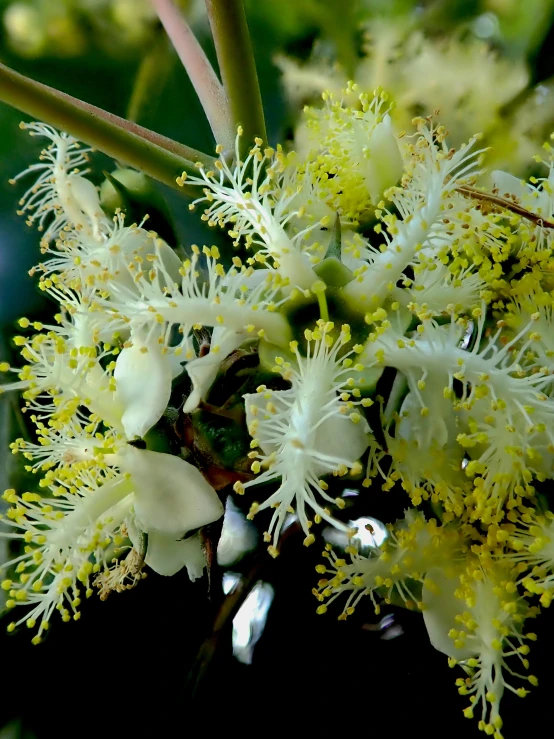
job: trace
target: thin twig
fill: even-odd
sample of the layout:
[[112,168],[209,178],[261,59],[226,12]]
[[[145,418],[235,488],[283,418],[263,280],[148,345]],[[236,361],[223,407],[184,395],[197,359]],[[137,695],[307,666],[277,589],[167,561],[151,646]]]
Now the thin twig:
[[211,29],[216,49],[221,77],[229,102],[234,133],[240,125],[244,133],[240,141],[241,147],[246,153],[257,136],[267,141],[263,109],[257,72],[244,7],[243,0],[205,0]]
[[[221,639],[228,633],[233,620],[267,567],[271,566],[276,561],[267,552],[262,551],[257,553],[251,567],[236,586],[224,599],[214,619],[212,630],[199,649],[196,659],[189,673],[186,684],[186,689],[191,697],[195,695],[202,681],[206,676],[216,655]],[[301,531],[300,525],[296,522],[289,526],[281,536],[279,546],[280,550],[286,542]]]
[[213,158],[110,113],[18,73],[0,63],[0,100],[38,120],[42,120],[72,135],[76,138],[114,158],[140,170],[184,194],[192,194],[189,190],[178,185],[176,179],[184,170],[197,173],[195,162],[200,161],[209,167],[214,162]]
[[203,108],[217,143],[223,145],[224,149],[232,148],[236,132],[231,119],[229,104],[225,91],[212,66],[186,20],[171,0],[152,0],[152,4],[192,83]]
[[543,217],[528,210],[519,204],[513,201],[491,193],[483,192],[469,186],[462,186],[457,188],[457,191],[464,196],[492,204],[502,209],[508,210],[532,222],[536,225],[543,228],[554,228],[554,222]]

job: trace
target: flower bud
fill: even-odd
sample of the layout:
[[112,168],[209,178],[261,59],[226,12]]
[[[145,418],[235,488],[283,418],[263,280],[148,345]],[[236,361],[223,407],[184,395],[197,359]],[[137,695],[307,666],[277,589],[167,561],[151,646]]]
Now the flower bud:
[[95,185],[88,179],[78,174],[70,174],[67,180],[67,196],[65,202],[62,201],[62,205],[64,205],[68,216],[77,224],[90,224],[95,239],[100,239],[100,226],[105,220],[105,216],[101,208],[99,194]]
[[396,184],[403,172],[403,164],[397,140],[394,133],[391,119],[389,115],[385,115],[382,121],[376,125],[369,135],[367,141],[368,158],[364,158],[360,165],[367,189],[369,191],[372,203],[377,203],[388,188]]

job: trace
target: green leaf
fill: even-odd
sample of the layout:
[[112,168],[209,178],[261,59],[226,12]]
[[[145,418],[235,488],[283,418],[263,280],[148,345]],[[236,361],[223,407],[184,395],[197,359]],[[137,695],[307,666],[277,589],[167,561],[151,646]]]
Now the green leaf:
[[354,279],[354,275],[351,270],[342,263],[338,258],[332,256],[325,259],[314,267],[314,271],[325,283],[328,287],[341,288],[343,287]]
[[337,214],[332,233],[331,240],[328,247],[326,255],[327,258],[334,257],[339,260],[341,259],[342,249],[342,241],[341,224],[339,215]]

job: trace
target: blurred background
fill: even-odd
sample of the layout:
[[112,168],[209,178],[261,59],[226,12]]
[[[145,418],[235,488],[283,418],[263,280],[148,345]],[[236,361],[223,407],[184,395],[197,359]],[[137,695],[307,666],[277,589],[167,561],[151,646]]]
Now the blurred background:
[[[375,616],[367,602],[346,623],[335,620],[341,608],[318,617],[313,594],[321,544],[305,549],[293,518],[287,530],[280,557],[270,561],[258,533],[267,521],[247,522],[242,511],[229,501],[219,552],[219,564],[211,579],[190,583],[184,573],[167,580],[151,572],[136,590],[86,602],[80,623],[54,623],[46,643],[33,648],[28,633],[0,634],[0,674],[3,687],[0,714],[0,739],[103,736],[179,736],[198,731],[209,737],[229,732],[242,736],[308,731],[325,735],[363,735],[374,731],[386,736],[477,737],[476,725],[462,718],[463,699],[458,697],[445,657],[431,648],[420,616],[391,606]],[[271,142],[302,139],[301,108],[307,103],[317,104],[322,88],[339,92],[351,78],[365,91],[384,86],[397,106],[392,116],[398,131],[409,128],[411,117],[439,110],[456,146],[478,130],[484,134],[491,165],[526,177],[539,167],[532,157],[554,130],[554,0],[245,0]],[[195,95],[147,0],[0,0],[0,60],[24,74],[202,150],[211,151],[214,144]],[[36,161],[40,144],[18,128],[20,113],[0,105],[0,355],[17,365],[10,340],[20,316],[44,320],[54,308],[44,302],[27,272],[39,259],[37,235],[15,213],[25,184],[8,185],[8,179]],[[523,701],[506,697],[502,706],[508,739],[535,725],[551,726],[549,703],[554,645],[547,611],[533,627],[540,639],[531,656],[532,669],[542,685]],[[170,207],[179,244],[214,243],[215,235],[202,229],[180,196],[160,188]],[[409,501],[401,494],[373,492],[371,528],[362,546],[385,534],[380,521],[395,521]],[[17,398],[3,397],[0,403],[0,449],[7,450],[10,439],[27,433]],[[180,3],[209,56],[214,58],[202,1]],[[3,488],[26,484],[17,458],[3,452],[0,474]],[[355,490],[346,493],[346,516],[356,523],[367,513]],[[98,184],[117,165],[95,154],[91,177]],[[324,532],[326,540],[340,547],[332,532]]]

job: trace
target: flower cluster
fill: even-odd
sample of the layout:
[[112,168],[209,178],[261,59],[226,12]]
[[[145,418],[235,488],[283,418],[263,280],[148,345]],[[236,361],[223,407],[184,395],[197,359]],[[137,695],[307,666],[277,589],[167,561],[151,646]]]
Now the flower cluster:
[[[33,492],[5,491],[4,498],[11,505],[4,519],[6,535],[19,548],[17,556],[5,566],[14,571],[1,585],[8,592],[7,608],[24,605],[32,608],[10,624],[10,630],[23,622],[36,631],[33,641],[38,642],[56,609],[64,619],[78,618],[81,592],[91,596],[95,584],[103,594],[139,580],[144,562],[158,572],[169,576],[186,565],[192,578],[200,576],[206,563],[197,529],[221,517],[224,509],[215,491],[195,466],[173,455],[138,448],[132,444],[157,422],[168,404],[172,377],[182,371],[178,354],[189,338],[185,334],[171,349],[165,345],[163,326],[137,320],[125,322],[115,307],[121,294],[140,300],[141,264],[159,264],[157,280],[169,279],[169,270],[187,272],[166,244],[140,226],[126,226],[120,213],[112,222],[102,212],[98,192],[82,170],[89,154],[74,139],[43,124],[30,124],[30,133],[50,140],[39,162],[22,175],[34,174],[38,178],[20,201],[21,211],[42,230],[41,249],[47,260],[35,267],[41,289],[58,301],[60,310],[51,326],[20,319],[20,327],[37,333],[15,337],[25,366],[13,370],[4,362],[2,370],[19,376],[1,390],[22,390],[26,408],[36,429],[36,441],[17,439],[11,447],[28,459],[27,470],[42,475]],[[127,550],[126,567],[113,563],[115,551]]]
[[[414,118],[412,134],[395,136],[385,92],[370,99],[351,82],[342,97],[326,92],[322,109],[306,109],[307,149],[302,155],[256,140],[244,156],[240,129],[233,158],[218,146],[216,166],[177,178],[199,192],[191,205],[209,225],[226,230],[237,253],[225,260],[216,246],[190,246],[184,262],[158,235],[116,213],[113,221],[103,213],[97,190],[86,177],[87,149],[43,124],[30,124],[30,132],[50,140],[38,163],[21,175],[38,177],[21,201],[21,212],[42,230],[39,284],[61,307],[52,325],[32,324],[35,333],[15,337],[26,365],[13,371],[18,377],[2,389],[21,391],[36,430],[35,441],[17,440],[12,446],[41,478],[31,492],[6,491],[5,531],[18,550],[3,585],[9,594],[8,607],[27,604],[29,610],[9,628],[25,621],[41,636],[56,608],[64,619],[78,616],[81,594],[129,588],[142,577],[143,564],[166,576],[186,566],[192,578],[201,574],[205,559],[198,530],[222,515],[220,499],[200,470],[180,456],[148,450],[148,433],[165,414],[176,378],[189,378],[182,411],[191,418],[209,406],[230,355],[247,345],[256,365],[237,392],[243,412],[232,417],[251,438],[234,493],[255,497],[249,516],[273,508],[264,537],[274,557],[288,514],[295,514],[307,547],[315,542],[317,525],[324,521],[351,538],[343,554],[327,548],[315,593],[321,614],[343,601],[341,619],[366,603],[395,602],[422,612],[432,645],[466,674],[456,682],[485,733],[501,738],[500,700],[507,689],[522,697],[537,678],[527,673],[530,634],[523,624],[550,603],[554,589],[553,515],[537,506],[542,484],[554,476],[554,406],[551,157],[544,178],[522,183],[504,172],[493,172],[493,188],[485,190],[478,134],[457,149],[450,147],[447,130],[430,118]],[[357,487],[369,515],[376,485],[405,500],[405,519],[390,523],[386,542],[362,552],[346,512],[345,487]]]
[[[396,131],[409,131],[411,117],[422,112],[440,111],[441,122],[448,127],[450,144],[458,147],[476,131],[482,132],[491,148],[490,156],[496,166],[508,166],[518,175],[529,172],[532,164],[531,158],[548,130],[554,107],[551,83],[529,87],[531,75],[526,62],[519,56],[502,53],[498,47],[464,29],[455,33],[441,34],[421,28],[412,16],[408,23],[389,17],[373,17],[365,26],[363,54],[357,61],[353,74],[355,82],[366,93],[380,86],[387,90],[396,105],[391,114]],[[294,107],[315,101],[325,88],[340,96],[348,81],[346,71],[328,56],[329,50],[316,45],[310,60],[301,62],[291,57],[280,55],[275,60],[282,73],[282,82],[287,97]],[[296,143],[302,150],[305,146],[307,127],[301,124],[296,130]],[[355,95],[348,96],[350,103],[356,105]]]

